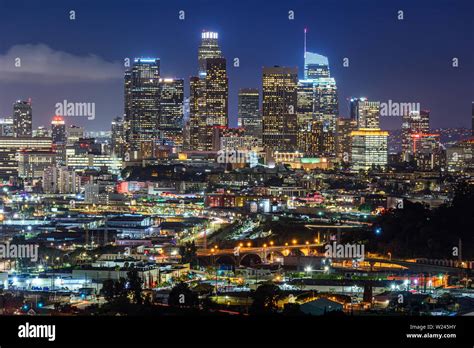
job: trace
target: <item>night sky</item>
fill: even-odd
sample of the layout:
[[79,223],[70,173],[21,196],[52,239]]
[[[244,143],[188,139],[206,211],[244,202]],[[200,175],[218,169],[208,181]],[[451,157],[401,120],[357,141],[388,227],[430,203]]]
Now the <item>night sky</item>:
[[[13,101],[32,97],[34,126],[49,125],[56,103],[66,99],[71,102],[96,102],[96,120],[79,117],[66,119],[67,124],[84,125],[87,130],[109,130],[112,117],[123,115],[123,61],[125,57],[160,56],[162,76],[185,78],[186,96],[189,92],[189,77],[197,73],[197,54],[201,30],[206,29],[219,32],[219,43],[228,62],[230,124],[235,127],[237,120],[237,92],[240,87],[261,87],[261,66],[298,66],[301,78],[303,63],[303,28],[308,27],[308,50],[328,56],[332,75],[336,79],[339,90],[339,114],[348,117],[347,99],[352,96],[365,96],[372,100],[422,103],[421,107],[432,110],[431,127],[471,127],[471,103],[474,99],[474,0],[296,0],[288,1],[238,0],[192,0],[188,1],[138,0],[117,1],[77,0],[0,0],[0,118],[11,115]],[[388,129],[398,128],[401,120],[395,117],[383,117],[382,127]],[[22,66],[16,69],[13,64],[16,57],[22,57]],[[344,56],[351,60],[348,69],[341,66]],[[397,10],[404,10],[404,21],[397,20]],[[452,68],[452,57],[459,58],[459,68]],[[69,10],[76,11],[76,21],[69,20]],[[185,21],[179,20],[178,10],[185,10]],[[295,20],[288,20],[288,10],[294,10]],[[232,60],[239,57],[240,67],[233,67]]]

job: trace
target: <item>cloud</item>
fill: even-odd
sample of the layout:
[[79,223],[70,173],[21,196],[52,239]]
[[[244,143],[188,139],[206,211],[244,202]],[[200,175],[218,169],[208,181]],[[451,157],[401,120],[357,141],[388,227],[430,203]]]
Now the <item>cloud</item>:
[[[53,50],[48,46],[44,44],[26,44],[12,46],[4,55],[0,55],[0,82],[26,82],[33,83],[50,84],[82,82],[97,82],[115,79],[119,79],[123,77],[123,70],[120,62],[109,62],[96,55],[78,56],[66,52]],[[18,62],[17,58],[20,58],[20,66],[15,66]]]

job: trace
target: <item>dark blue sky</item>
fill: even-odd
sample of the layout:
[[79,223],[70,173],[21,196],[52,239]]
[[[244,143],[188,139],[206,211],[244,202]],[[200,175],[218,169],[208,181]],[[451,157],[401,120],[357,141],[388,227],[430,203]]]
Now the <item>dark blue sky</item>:
[[[298,66],[301,76],[303,61],[303,28],[308,27],[308,50],[328,56],[332,73],[339,87],[340,115],[348,116],[347,98],[351,96],[366,96],[370,99],[383,101],[420,102],[422,107],[432,110],[432,127],[470,127],[471,103],[474,99],[474,0],[290,0],[283,1],[237,0],[129,0],[125,1],[69,0],[0,0],[0,117],[10,116],[13,100],[31,97],[34,103],[34,126],[49,124],[58,101],[96,102],[96,119],[92,121],[83,118],[67,119],[67,123],[85,125],[88,130],[109,129],[111,118],[123,114],[123,61],[124,57],[149,56],[161,57],[162,76],[183,77],[188,95],[190,77],[197,72],[197,50],[202,29],[218,31],[222,50],[228,60],[230,119],[235,126],[237,117],[237,90],[244,87],[261,87],[261,67],[276,65]],[[400,118],[382,118],[383,127],[390,129],[400,126]],[[20,55],[23,62],[21,68],[12,68],[13,60]],[[459,58],[459,67],[454,69],[450,63],[453,57]],[[344,56],[351,60],[348,69],[341,66]],[[76,21],[69,20],[69,10],[76,10]],[[178,20],[178,10],[185,10],[185,21]],[[397,10],[404,10],[404,21],[397,20]],[[240,58],[240,67],[236,68],[231,64],[234,57]],[[288,20],[288,10],[294,10],[295,20]]]

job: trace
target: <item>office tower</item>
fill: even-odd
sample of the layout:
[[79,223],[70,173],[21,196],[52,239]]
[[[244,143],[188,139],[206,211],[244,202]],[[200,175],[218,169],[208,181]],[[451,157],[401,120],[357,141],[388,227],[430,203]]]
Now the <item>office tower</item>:
[[260,114],[259,101],[259,93],[258,89],[240,89],[238,97],[238,110],[239,126],[243,127],[245,131],[246,135],[252,136],[257,138],[261,138],[262,132],[262,120]]
[[45,138],[26,136],[28,137],[0,137],[0,178],[7,180],[11,178],[18,177],[18,155],[20,151],[27,150],[51,151],[52,145],[51,137]]
[[81,176],[76,174],[76,172],[64,166],[53,165],[44,169],[42,182],[43,188],[43,193],[58,194],[71,194],[80,192],[81,185],[80,184],[81,180]]
[[[324,138],[311,136],[307,137],[300,136],[300,143],[300,148],[317,148],[319,153],[327,156],[331,156],[335,155],[335,150],[334,141],[336,129],[336,121],[338,113],[338,103],[337,88],[335,79],[330,76],[330,72],[328,58],[319,54],[306,51],[306,30],[305,28],[304,55],[304,79],[298,81],[298,96],[297,109],[298,131],[305,132],[313,128],[312,131],[324,136]],[[305,145],[301,143],[305,138],[309,141],[312,139],[319,144],[307,144]],[[322,141],[323,138],[327,140]]]
[[388,154],[387,149],[387,144],[388,132],[379,129],[365,128],[359,129],[351,132],[352,142],[352,150],[351,148],[352,156],[351,160],[352,167],[352,171],[357,172],[361,170],[367,170],[380,167],[382,169],[386,167]]
[[337,88],[335,78],[324,78],[305,80],[300,80],[298,83],[298,101],[297,105],[298,123],[299,127],[305,128],[307,122],[316,120],[325,122],[327,127],[328,127],[335,131],[335,125],[338,112],[338,103]]
[[203,31],[201,35],[201,44],[198,50],[198,60],[199,70],[198,68],[199,77],[203,77],[206,73],[207,68],[206,65],[206,58],[222,58],[223,56],[220,48],[218,44],[218,32]]
[[66,130],[67,139],[66,141],[68,145],[72,145],[81,139],[84,138],[84,127],[82,127],[74,125],[70,125]]
[[315,103],[316,119],[324,122],[326,127],[330,128],[335,133],[335,126],[338,113],[338,105],[337,88],[335,80],[336,79],[328,77],[330,78],[319,78],[315,86]]
[[164,78],[166,79],[160,79],[159,86],[160,104],[160,111],[158,129],[160,133],[160,138],[166,142],[171,143],[176,146],[181,146],[183,143],[183,121],[184,109],[183,105],[184,99],[184,80],[182,79]]
[[223,58],[206,58],[206,75],[205,80],[206,84],[205,88],[206,98],[206,104],[207,124],[212,126],[216,125],[227,126],[228,122],[228,80],[226,70],[226,60]]
[[25,101],[19,100],[13,104],[13,110],[14,135],[14,136],[19,137],[32,137],[32,109],[31,100]]
[[471,120],[472,124],[471,122],[471,132],[474,137],[474,102],[472,102],[472,113],[471,118],[472,116]]
[[416,164],[418,170],[428,170],[439,169],[441,162],[441,150],[440,145],[439,134],[421,133],[416,133],[411,136],[412,147],[413,145],[411,156],[408,158],[413,158]]
[[448,172],[452,172],[459,173],[467,172],[468,173],[474,171],[474,141],[471,139],[467,139],[460,141],[446,149],[446,168]]
[[322,121],[314,120],[307,124],[306,128],[299,129],[297,134],[298,150],[302,152],[307,156],[318,157],[330,157],[335,155],[335,141],[334,132],[330,129],[326,123]]
[[133,160],[147,158],[151,157],[154,144],[159,134],[158,130],[159,114],[159,91],[160,69],[160,58],[135,58],[132,68],[125,73],[125,111],[126,133],[126,143],[127,147],[125,156],[127,160]]
[[66,139],[67,139],[65,122],[62,116],[57,115],[53,117],[51,124],[51,131],[52,143],[55,144],[66,144]]
[[297,85],[298,81],[297,72],[297,68],[281,67],[274,67],[263,67],[262,122],[263,145],[272,150],[278,150],[291,151],[296,149],[297,145],[297,115],[296,111],[297,105]]
[[367,98],[351,98],[350,103],[350,108],[351,118],[357,120],[358,128],[379,129],[380,125],[380,102],[368,101]]
[[198,77],[191,77],[190,82],[190,107],[189,136],[189,150],[199,150],[204,151],[206,142],[206,132],[202,131],[206,128],[206,118],[205,109],[206,105],[205,92],[205,80]]
[[111,125],[111,154],[116,157],[123,158],[125,149],[125,136],[124,119],[120,117],[113,118]]
[[43,126],[38,126],[37,128],[33,130],[33,137],[50,137],[51,135],[51,129],[49,129]]
[[409,161],[414,154],[416,146],[416,142],[430,134],[430,124],[429,126],[430,110],[414,110],[416,111],[411,111],[407,114],[403,115],[402,124],[402,160]]
[[330,77],[329,65],[328,58],[322,55],[315,53],[309,52],[305,52],[304,65],[304,78],[305,80],[309,79],[313,79],[326,78]]
[[226,68],[226,60],[222,56],[221,52],[217,43],[217,33],[203,32],[201,45],[199,49],[199,76],[190,78],[190,111],[189,134],[190,142],[189,147],[191,150],[206,151],[211,151],[213,147],[213,126],[227,126],[228,122],[228,80]]
[[22,150],[18,152],[18,176],[24,179],[30,180],[37,179],[42,179],[45,169],[55,164],[56,158],[56,153],[51,151],[31,150]]
[[316,112],[316,85],[314,80],[299,80],[297,90],[297,118],[298,130],[304,130],[308,129],[309,125],[312,121],[317,119]]
[[345,165],[349,165],[351,161],[352,149],[352,140],[351,135],[352,131],[357,130],[357,124],[356,120],[351,119],[347,118],[338,118],[336,124],[336,155],[338,160]]
[[3,118],[5,119],[0,119],[0,135],[1,137],[10,136],[14,136],[14,123],[13,118]]

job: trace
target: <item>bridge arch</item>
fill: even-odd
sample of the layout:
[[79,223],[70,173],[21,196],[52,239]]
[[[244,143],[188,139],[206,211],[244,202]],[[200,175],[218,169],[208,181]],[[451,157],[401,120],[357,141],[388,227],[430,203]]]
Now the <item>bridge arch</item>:
[[220,255],[218,256],[217,256],[215,261],[217,264],[224,265],[234,265],[237,263],[235,257],[231,255]]
[[295,248],[294,248],[290,249],[289,257],[290,256],[305,256],[305,255],[302,250]]
[[253,253],[249,253],[242,256],[240,261],[240,265],[245,266],[251,266],[257,264],[261,264],[262,262],[260,255]]

